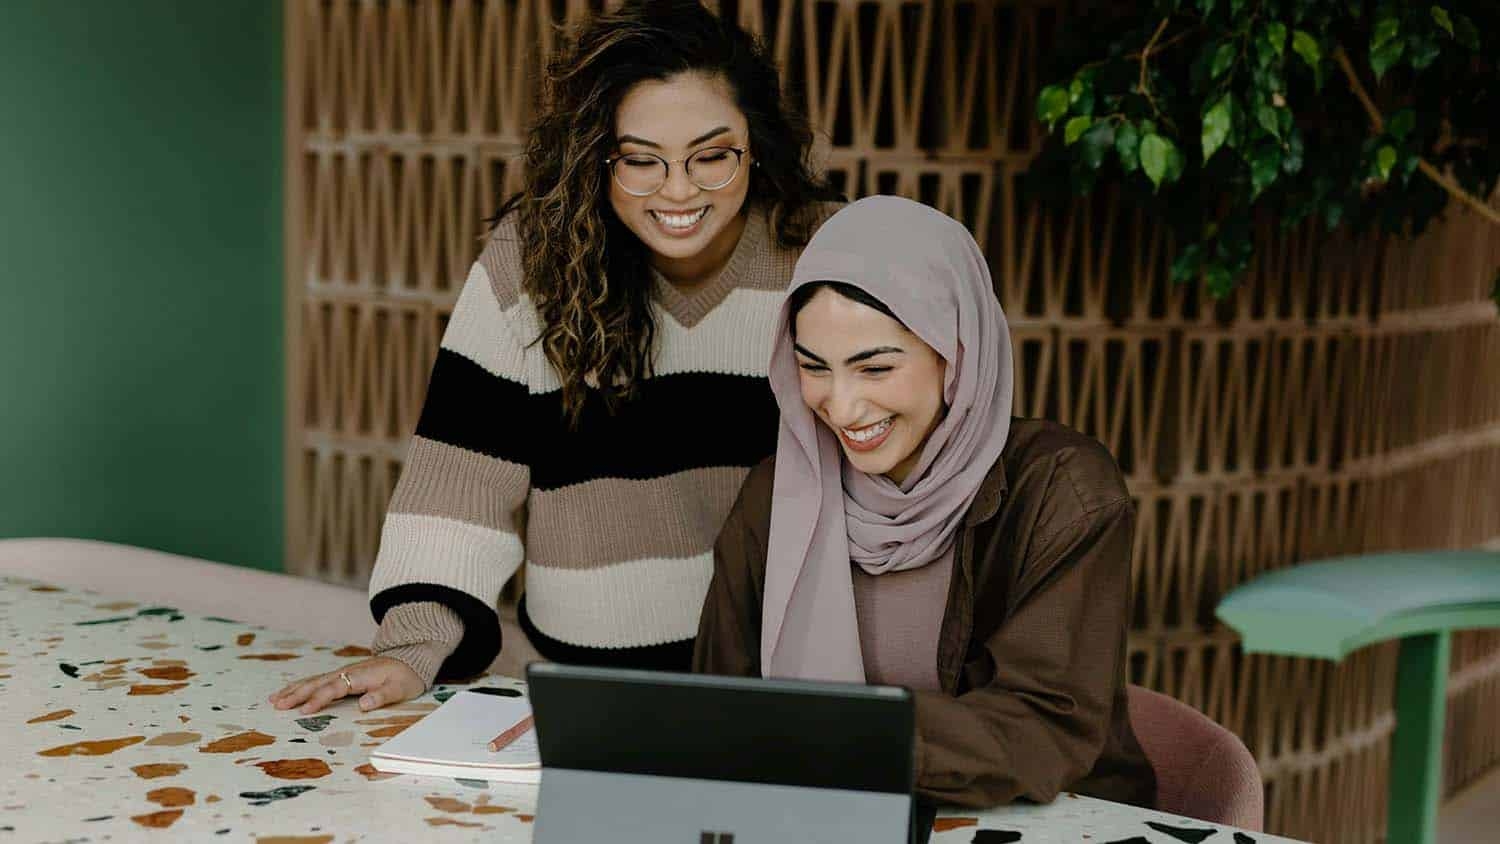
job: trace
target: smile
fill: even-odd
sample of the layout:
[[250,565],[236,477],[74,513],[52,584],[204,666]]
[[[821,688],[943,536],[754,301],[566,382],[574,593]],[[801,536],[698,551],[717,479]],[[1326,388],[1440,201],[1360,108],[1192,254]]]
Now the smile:
[[840,427],[838,431],[846,447],[857,452],[866,452],[875,450],[883,444],[892,430],[894,422],[894,415],[874,424],[854,429]]
[[670,213],[655,211],[647,211],[661,229],[670,234],[679,235],[690,233],[697,229],[698,225],[711,210],[711,206],[706,206],[694,212],[684,213]]

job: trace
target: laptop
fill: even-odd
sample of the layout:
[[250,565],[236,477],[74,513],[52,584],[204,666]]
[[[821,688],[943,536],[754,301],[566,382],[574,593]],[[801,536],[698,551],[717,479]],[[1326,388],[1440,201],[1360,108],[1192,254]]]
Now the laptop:
[[741,678],[535,663],[526,670],[543,768],[534,835],[536,844],[783,844],[789,842],[900,844],[928,838],[933,812],[913,809],[913,701],[910,691],[895,687]]

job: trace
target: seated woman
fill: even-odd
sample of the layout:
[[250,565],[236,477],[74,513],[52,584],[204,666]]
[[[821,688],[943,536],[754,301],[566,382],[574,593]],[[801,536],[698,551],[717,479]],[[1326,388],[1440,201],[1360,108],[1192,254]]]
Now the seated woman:
[[1156,781],[1127,720],[1125,664],[1134,508],[1114,460],[1098,442],[1054,423],[1011,418],[1013,366],[1008,328],[978,246],[962,225],[925,205],[893,197],[869,197],[844,208],[825,222],[797,263],[772,355],[770,379],[781,413],[777,452],[750,473],[716,544],[715,568],[695,644],[694,669],[705,673],[895,684],[915,690],[917,794],[938,801],[983,807],[1023,798],[1048,802],[1064,789],[1149,807]]

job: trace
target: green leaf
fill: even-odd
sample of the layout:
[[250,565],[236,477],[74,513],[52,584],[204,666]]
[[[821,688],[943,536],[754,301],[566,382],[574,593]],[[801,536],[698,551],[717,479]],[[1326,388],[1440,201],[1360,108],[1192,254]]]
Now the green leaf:
[[1233,102],[1231,96],[1226,94],[1204,113],[1202,134],[1203,160],[1208,161],[1227,138],[1231,127]]
[[1380,47],[1371,49],[1370,58],[1371,64],[1378,81],[1403,55],[1406,43],[1402,40],[1390,40],[1385,42]]
[[1251,162],[1252,199],[1276,181],[1280,171],[1282,160],[1282,151],[1279,145],[1268,143],[1257,148]]
[[1235,285],[1235,279],[1229,268],[1223,264],[1216,261],[1210,263],[1205,273],[1205,283],[1212,296],[1217,299],[1222,299],[1232,291]]
[[1159,187],[1167,172],[1171,153],[1176,147],[1169,139],[1157,134],[1148,134],[1140,142],[1139,154],[1141,166],[1155,187]]
[[1370,46],[1372,52],[1393,39],[1399,32],[1399,20],[1394,17],[1385,17],[1377,22],[1373,31]]
[[1047,125],[1049,132],[1053,127],[1056,121],[1066,115],[1069,104],[1069,92],[1060,85],[1047,85],[1038,96],[1037,107],[1037,119]]
[[1109,121],[1101,119],[1088,131],[1082,136],[1082,156],[1085,163],[1092,169],[1096,170],[1102,165],[1105,155],[1114,146],[1115,134],[1113,127]]
[[1453,18],[1455,26],[1455,38],[1463,46],[1472,51],[1479,51],[1480,45],[1479,32],[1472,20],[1466,14],[1456,13]]
[[1216,50],[1212,62],[1210,72],[1211,78],[1216,80],[1224,74],[1231,67],[1236,55],[1235,45],[1231,43],[1225,43]]
[[1217,0],[1197,0],[1197,4],[1200,12],[1206,17],[1212,13],[1216,5]]
[[1066,145],[1073,145],[1093,124],[1093,118],[1089,116],[1075,116],[1069,120],[1065,126],[1064,139]]
[[1092,80],[1093,72],[1089,70],[1083,70],[1070,83],[1068,91],[1070,108],[1075,114],[1088,115],[1093,114],[1095,98]]
[[1317,40],[1308,32],[1299,29],[1294,32],[1292,40],[1294,50],[1308,66],[1316,70],[1319,66],[1321,57],[1321,51]]
[[1180,284],[1190,281],[1201,270],[1202,258],[1202,248],[1200,244],[1194,243],[1184,248],[1178,256],[1174,259],[1169,272],[1169,279],[1174,283]]
[[1433,19],[1439,27],[1446,31],[1451,37],[1455,34],[1452,20],[1446,10],[1442,6],[1433,5],[1430,10]]
[[1179,148],[1174,145],[1168,150],[1166,171],[1163,180],[1169,183],[1179,181],[1185,169],[1186,163],[1185,156]]
[[1140,164],[1139,158],[1140,134],[1134,124],[1126,121],[1120,127],[1115,136],[1115,147],[1123,170],[1127,173],[1133,172],[1139,168]]
[[1267,24],[1265,28],[1265,36],[1278,56],[1283,56],[1287,37],[1287,28],[1285,24],[1278,21],[1274,21]]
[[1414,111],[1408,107],[1394,113],[1387,122],[1386,127],[1387,132],[1394,138],[1399,141],[1405,140],[1414,127],[1415,119]]
[[1424,70],[1436,59],[1440,52],[1439,44],[1435,39],[1424,35],[1410,39],[1409,61],[1414,69],[1419,71]]
[[1263,103],[1257,107],[1256,112],[1257,123],[1270,134],[1280,140],[1282,136],[1278,112],[1274,106],[1268,103]]
[[1387,180],[1393,167],[1396,163],[1398,157],[1396,149],[1391,146],[1387,145],[1381,147],[1377,154],[1377,166],[1379,177],[1383,180]]

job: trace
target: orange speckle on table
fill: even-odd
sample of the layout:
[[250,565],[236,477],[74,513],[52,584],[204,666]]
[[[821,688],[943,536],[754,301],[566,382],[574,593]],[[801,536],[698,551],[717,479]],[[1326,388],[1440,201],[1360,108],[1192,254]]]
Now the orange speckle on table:
[[948,818],[938,818],[934,820],[932,830],[939,833],[966,827],[977,826],[978,821],[977,818],[967,817],[952,817]]
[[275,738],[260,732],[254,730],[219,739],[199,748],[199,752],[212,753],[236,753],[256,747],[268,745],[275,743]]
[[48,713],[44,715],[28,720],[26,724],[34,724],[48,722],[62,719],[75,714],[75,710],[69,709],[65,709]]
[[236,644],[239,646],[247,646],[253,643],[257,635],[253,633],[245,633],[239,635],[236,640]]
[[38,755],[46,757],[89,756],[104,755],[109,754],[121,749],[144,741],[144,736],[132,736],[122,738],[79,742],[39,751]]
[[137,669],[137,672],[151,679],[157,680],[180,681],[196,675],[196,673],[189,670],[183,666],[168,666],[166,667],[158,667]]
[[65,591],[60,588],[46,585],[40,585],[32,587],[31,591],[42,593],[55,593]]
[[354,645],[348,645],[338,649],[333,652],[334,656],[345,657],[366,657],[372,655],[372,651],[367,648]]
[[317,835],[315,836],[262,836],[256,838],[256,844],[328,844],[334,840],[334,835]]
[[158,695],[165,694],[177,691],[188,686],[188,683],[149,684],[135,684],[130,686],[129,696]]
[[244,660],[277,661],[289,660],[299,658],[301,655],[286,653],[271,653],[267,654],[248,654],[239,656],[238,658]]
[[180,722],[185,724],[190,722],[190,717],[185,715],[179,715],[178,717]]
[[518,820],[524,823],[531,823],[534,819],[534,815],[528,814],[517,814],[516,817]]
[[359,745],[362,747],[374,747],[379,746],[384,742],[366,742]]
[[215,803],[220,802],[221,799],[218,795],[212,794],[205,799],[205,803]]
[[471,808],[469,804],[454,798],[439,796],[427,796],[425,799],[432,807],[441,811],[451,813],[461,813],[468,812]]
[[315,758],[301,758],[295,759],[277,760],[257,763],[256,767],[261,768],[267,775],[280,779],[292,780],[315,779],[330,775],[331,770],[325,761]]
[[130,658],[119,658],[117,659],[106,660],[103,664],[110,665],[120,665],[131,661]]
[[153,666],[185,666],[188,664],[185,660],[177,659],[155,659],[151,661]]
[[95,609],[118,611],[135,608],[139,605],[133,602],[123,601],[116,601],[95,605]]
[[411,725],[408,724],[404,725],[394,725],[375,729],[368,732],[367,736],[373,738],[389,738],[399,734],[407,729]]
[[176,763],[156,763],[133,766],[130,770],[143,779],[153,779],[163,777],[174,776],[182,771],[187,769],[188,765]]
[[46,643],[53,643],[65,641],[64,640],[65,637],[51,637],[41,640]]
[[164,650],[174,647],[171,643],[165,642],[142,642],[138,644],[138,646],[145,649],[156,650]]
[[426,823],[433,827],[444,826],[454,826],[466,828],[480,828],[484,827],[484,823],[474,822],[465,822],[446,817],[434,817],[432,818],[425,818]]
[[474,814],[500,814],[515,811],[509,807],[486,805],[474,806],[473,811]]
[[143,827],[157,829],[169,827],[183,815],[183,809],[169,809],[148,814],[132,816],[131,820]]
[[394,724],[399,725],[408,726],[420,720],[426,716],[418,715],[398,715],[377,718],[365,719],[358,719],[355,723],[362,725],[389,725]]
[[193,805],[196,800],[196,793],[190,789],[178,787],[166,787],[153,790],[147,793],[146,798],[149,802],[155,803],[166,808],[170,808]]
[[396,777],[399,774],[380,772],[367,762],[354,768],[355,772],[361,774],[367,781],[379,781]]
[[146,746],[175,747],[195,743],[202,738],[201,734],[194,732],[172,732],[159,735],[149,740]]

